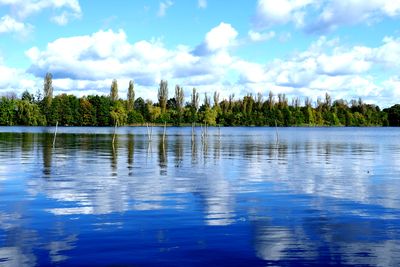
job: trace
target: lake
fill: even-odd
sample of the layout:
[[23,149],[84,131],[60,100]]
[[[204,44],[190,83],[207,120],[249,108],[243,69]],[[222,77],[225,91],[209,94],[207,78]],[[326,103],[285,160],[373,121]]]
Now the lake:
[[150,142],[146,127],[119,127],[113,144],[113,128],[59,127],[53,148],[54,128],[28,127],[0,127],[0,266],[35,266],[52,265],[65,266],[308,266],[313,265],[336,266],[400,266],[400,128],[255,128],[209,128],[205,137],[201,138],[201,128],[196,128],[193,141],[191,127],[168,127],[163,141],[163,128],[153,127]]

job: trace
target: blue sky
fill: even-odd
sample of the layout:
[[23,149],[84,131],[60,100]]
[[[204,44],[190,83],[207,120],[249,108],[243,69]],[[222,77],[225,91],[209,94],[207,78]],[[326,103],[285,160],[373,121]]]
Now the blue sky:
[[259,92],[267,96],[270,90],[275,94],[284,93],[289,97],[311,97],[315,101],[327,92],[335,99],[342,98],[348,100],[361,97],[367,102],[385,107],[400,102],[400,0],[274,0],[150,0],[120,1],[58,0],[0,0],[0,94],[11,92],[20,94],[26,89],[33,93],[42,88],[43,77],[46,72],[53,72],[55,93],[72,93],[80,96],[91,94],[108,94],[112,79],[118,79],[120,97],[125,98],[129,80],[135,80],[136,95],[155,101],[159,79],[168,79],[171,98],[176,84],[183,86],[188,99],[193,86],[203,93],[220,92],[222,98],[234,93],[236,97]]

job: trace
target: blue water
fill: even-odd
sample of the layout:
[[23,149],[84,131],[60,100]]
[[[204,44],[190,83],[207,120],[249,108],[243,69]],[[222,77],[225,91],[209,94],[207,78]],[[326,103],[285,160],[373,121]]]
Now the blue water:
[[115,141],[112,145],[114,128],[83,128],[59,127],[53,148],[54,128],[26,127],[0,127],[0,266],[297,266],[400,266],[400,128],[278,128],[209,128],[207,136],[201,138],[201,129],[197,127],[192,141],[191,128],[167,128],[166,139],[162,141],[162,128],[153,127],[151,142],[146,127],[122,127],[117,129]]

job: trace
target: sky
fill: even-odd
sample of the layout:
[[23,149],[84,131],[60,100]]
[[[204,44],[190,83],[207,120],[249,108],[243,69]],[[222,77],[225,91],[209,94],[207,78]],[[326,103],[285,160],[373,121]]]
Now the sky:
[[193,87],[203,95],[218,91],[221,99],[233,94],[238,98],[247,95],[261,93],[266,98],[269,92],[286,94],[289,99],[311,97],[314,101],[328,93],[335,99],[348,100],[362,98],[365,102],[387,107],[400,102],[400,0],[180,0],[126,0],[104,1],[78,0],[0,0],[0,96],[13,92],[19,95],[26,90],[33,93],[43,89],[43,78],[48,71],[53,74],[54,94],[68,93],[80,96],[94,94],[108,95],[113,78],[118,80],[120,98],[126,98],[129,80],[134,80],[136,96],[156,101],[158,85],[161,79],[167,80],[169,85],[169,97],[173,97],[175,85],[184,87],[185,96],[188,101]]

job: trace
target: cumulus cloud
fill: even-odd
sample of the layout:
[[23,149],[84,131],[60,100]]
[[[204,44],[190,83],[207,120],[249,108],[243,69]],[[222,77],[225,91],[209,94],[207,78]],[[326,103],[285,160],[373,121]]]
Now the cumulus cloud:
[[166,14],[167,9],[171,7],[173,4],[173,2],[169,0],[165,1],[160,2],[158,11],[157,16],[160,17],[164,17]]
[[[46,50],[40,51],[36,46],[30,49],[25,53],[33,62],[30,71],[36,75],[41,76],[48,71],[52,71],[55,77],[66,78],[94,80],[112,77],[124,77],[135,76],[143,80],[148,80],[152,74],[162,74],[169,69],[173,69],[178,65],[193,60],[189,53],[182,48],[178,51],[171,51],[163,47],[162,43],[157,41],[151,42],[145,41],[141,41],[131,44],[128,41],[125,32],[121,30],[117,32],[110,30],[108,31],[100,31],[91,35],[79,36],[67,38],[61,38],[49,43]],[[186,61],[180,59],[184,57]]]
[[63,25],[67,24],[70,20],[80,18],[82,14],[81,8],[78,0],[59,0],[55,1],[43,0],[0,0],[0,6],[5,6],[10,8],[10,15],[13,17],[18,17],[21,21],[32,15],[40,12],[46,9],[50,9],[54,11],[54,14],[51,18],[52,21],[58,24]]
[[278,24],[285,24],[289,22],[293,22],[297,26],[302,26],[304,17],[304,9],[308,6],[314,3],[314,0],[283,0],[279,1],[269,0],[259,0],[257,4],[257,8],[256,13],[254,20],[254,24],[259,28],[268,27]]
[[333,0],[331,1],[326,1],[325,5],[322,7],[320,15],[316,21],[310,24],[308,30],[312,31],[323,32],[329,30],[333,30],[342,25],[351,25],[363,22],[372,22],[386,16],[389,17],[394,17],[400,14],[400,1],[384,0],[371,0],[367,1],[351,0],[349,1]]
[[0,57],[0,73],[3,75],[0,75],[0,91],[3,93],[12,92],[18,94],[16,95],[21,95],[24,90],[27,90],[33,93],[39,88],[43,82],[42,79],[34,77],[33,75],[27,73],[22,69],[7,67],[9,66],[4,65],[3,61]]
[[[208,52],[203,55],[196,55],[191,47],[180,45],[172,49],[166,49],[160,40],[148,41],[142,40],[132,43],[128,42],[126,34],[123,30],[115,31],[110,30],[96,32],[91,35],[78,36],[58,39],[48,44],[46,48],[42,50],[37,47],[30,48],[25,53],[32,63],[28,71],[38,77],[43,77],[46,72],[52,72],[56,86],[59,79],[64,81],[60,86],[66,91],[69,85],[71,89],[79,88],[82,90],[96,87],[101,91],[108,90],[111,79],[125,80],[134,79],[136,84],[142,87],[155,87],[161,79],[167,79],[185,86],[208,85],[223,84],[226,80],[226,73],[234,59],[229,52],[229,48],[235,41],[237,34],[236,30],[229,24],[222,23],[206,33],[203,43]],[[76,84],[72,81],[84,81]]]
[[32,27],[32,26],[16,20],[8,15],[6,15],[0,18],[0,34],[3,33],[13,33],[24,34],[28,32],[29,32]]
[[383,45],[378,48],[373,50],[372,57],[374,61],[374,62],[383,64],[385,67],[390,68],[396,68],[400,67],[400,38],[386,37],[383,40]]
[[397,101],[400,97],[400,89],[399,91],[400,85],[400,76],[392,76],[383,82],[383,91],[381,95],[381,96],[387,98],[385,99],[386,101],[385,102],[392,104],[398,104],[398,101]]
[[345,25],[352,25],[363,22],[370,23],[378,21],[384,17],[396,17],[400,15],[400,2],[389,0],[368,0],[364,1],[356,0],[325,0],[321,1],[309,0],[283,0],[279,1],[269,0],[258,0],[254,21],[254,25],[258,28],[263,28],[270,27],[274,25],[281,25],[289,23],[293,23],[298,28],[302,28],[309,32],[324,32],[334,30],[340,26]]
[[388,96],[398,83],[396,79],[392,78],[386,82],[380,83],[375,76],[377,69],[384,69],[388,71],[400,70],[400,64],[397,60],[400,47],[400,40],[386,37],[380,46],[374,48],[362,46],[357,46],[348,48],[341,46],[338,40],[331,40],[321,37],[306,50],[286,59],[275,59],[265,65],[238,60],[232,67],[236,69],[239,74],[239,83],[250,89],[254,89],[265,93],[265,89],[288,94],[292,96],[322,96],[327,92],[333,94],[335,98],[351,99],[359,96],[374,103],[394,103]]
[[349,51],[334,51],[332,55],[321,54],[315,59],[320,73],[332,76],[352,74],[359,74],[364,73],[370,69],[372,65],[371,56],[372,50],[367,47],[355,47]]
[[232,45],[232,43],[236,38],[238,34],[238,32],[229,24],[225,23],[221,23],[216,27],[214,28],[206,34],[205,41],[207,47],[210,51],[221,50],[219,49],[224,49]]
[[242,60],[236,60],[232,67],[239,73],[241,78],[240,79],[239,83],[251,83],[258,84],[266,81],[265,76],[264,76],[266,71],[265,67],[261,64],[257,63],[249,62]]
[[230,48],[236,44],[236,39],[239,33],[229,24],[222,22],[217,26],[212,29],[206,34],[204,42],[197,47],[194,51],[194,54],[202,56],[204,55],[211,54],[217,52],[221,52],[225,51]]
[[[292,55],[285,59],[276,59],[263,64],[242,59],[233,55],[232,49],[237,41],[238,32],[229,24],[221,23],[206,33],[203,42],[195,48],[183,45],[167,49],[161,40],[129,42],[124,31],[99,31],[92,34],[58,39],[50,43],[43,49],[34,46],[25,52],[32,63],[28,71],[40,79],[48,72],[53,73],[55,89],[64,92],[73,92],[79,94],[108,93],[111,79],[115,78],[120,81],[123,89],[130,79],[135,79],[139,95],[156,100],[156,87],[161,79],[166,79],[172,84],[179,84],[187,88],[195,86],[202,92],[220,91],[222,98],[234,93],[238,96],[242,96],[248,92],[267,94],[270,89],[276,93],[285,93],[289,96],[323,96],[327,91],[335,98],[351,99],[360,96],[367,100],[380,103],[392,103],[388,97],[398,83],[398,79],[393,78],[385,82],[381,82],[382,68],[389,77],[391,72],[398,72],[400,68],[400,38],[385,37],[379,47],[358,46],[348,47],[341,45],[340,40],[321,37],[305,50]],[[15,74],[8,74],[9,78]]]

